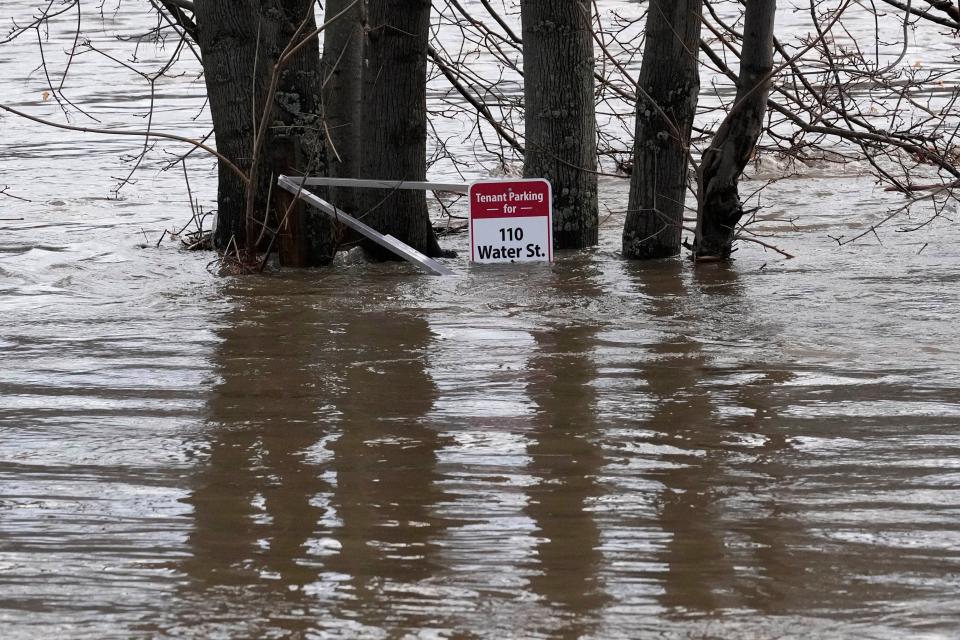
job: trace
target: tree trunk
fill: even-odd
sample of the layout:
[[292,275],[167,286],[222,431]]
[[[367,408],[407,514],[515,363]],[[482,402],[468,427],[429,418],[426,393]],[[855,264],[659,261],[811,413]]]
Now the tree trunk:
[[648,7],[643,58],[638,83],[634,146],[628,212],[623,232],[622,251],[625,258],[652,259],[674,256],[680,252],[691,131],[696,111],[699,89],[698,57],[703,0],[651,0]]
[[[255,96],[261,104],[265,92],[266,56],[257,59],[258,3],[251,0],[196,0],[195,6],[198,40],[203,60],[204,74],[218,151],[227,157],[245,172],[249,172],[255,126],[251,109]],[[222,251],[233,243],[242,248],[247,247],[245,212],[245,184],[225,166],[219,165],[218,207],[214,246]],[[256,189],[256,193],[266,193],[266,183]],[[265,203],[265,197],[258,205],[259,210]]]
[[[362,2],[350,9],[349,13],[329,27],[324,34],[323,61],[324,84],[322,93],[324,118],[330,145],[328,155],[329,175],[333,177],[355,178],[359,176],[360,142],[360,126],[362,86],[363,32],[366,13]],[[356,190],[349,188],[330,188],[330,199],[334,204],[350,214],[356,214]],[[349,5],[352,0],[329,0],[326,4],[326,15],[331,16],[337,15]]]
[[735,103],[719,128],[711,145],[703,156],[699,172],[698,215],[694,251],[694,259],[714,258],[726,260],[730,256],[737,224],[744,213],[738,191],[738,182],[762,132],[773,68],[773,43],[776,0],[747,0],[744,27],[744,37]]
[[553,193],[553,228],[554,246],[559,249],[578,248],[594,245],[598,242],[598,221],[595,120],[591,4],[590,0],[522,0],[521,7],[524,76],[525,134],[524,176],[549,179]]
[[246,186],[224,166],[219,169],[217,226],[213,244],[222,251],[233,243],[249,255],[269,245],[270,232],[263,227],[280,225],[281,262],[294,266],[308,266],[326,263],[332,258],[331,227],[324,217],[307,212],[304,206],[296,202],[285,218],[289,200],[272,187],[278,173],[317,172],[325,171],[319,95],[320,81],[319,46],[316,40],[302,49],[281,72],[273,105],[264,104],[276,60],[306,17],[303,33],[313,31],[312,0],[196,0],[195,7],[198,37],[218,150],[249,174],[254,163],[254,138],[265,108],[270,110],[270,123],[254,176],[253,209],[256,221],[247,220]]
[[[422,181],[426,179],[426,68],[431,2],[427,0],[369,0],[363,80],[360,174],[362,178]],[[438,256],[441,252],[428,215],[425,191],[391,190],[371,190],[360,191],[358,214],[364,216],[364,221],[382,233],[392,235],[427,255]],[[369,241],[364,241],[364,250],[375,259],[397,259],[392,253]]]
[[[282,194],[273,205],[273,218],[277,221],[280,236],[279,259],[283,266],[308,267],[330,264],[337,249],[330,219],[299,201],[291,203],[291,195],[275,186],[277,174],[321,175],[327,172],[321,92],[323,76],[320,62],[319,39],[315,35],[281,70],[272,119],[278,126],[271,131],[268,140],[270,155],[270,172],[274,194]],[[312,0],[273,0],[275,15],[280,19],[275,49],[271,53],[272,64],[302,26],[298,39],[316,30]]]

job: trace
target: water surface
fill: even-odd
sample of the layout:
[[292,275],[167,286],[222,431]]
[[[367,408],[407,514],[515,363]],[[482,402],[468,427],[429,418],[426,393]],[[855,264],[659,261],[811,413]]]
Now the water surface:
[[[885,231],[880,238],[840,247],[830,237],[858,233],[899,201],[850,167],[818,169],[776,184],[764,197],[764,227],[796,260],[744,243],[733,266],[694,268],[682,261],[634,265],[617,257],[626,186],[615,178],[602,179],[603,202],[611,211],[596,250],[560,254],[554,266],[470,267],[463,258],[446,260],[456,276],[424,277],[407,265],[371,265],[347,256],[333,269],[224,278],[211,272],[209,254],[183,252],[161,232],[184,224],[189,207],[181,173],[166,171],[159,153],[118,201],[109,196],[130,141],[100,141],[42,130],[4,116],[0,183],[31,202],[0,198],[0,223],[0,633],[5,638],[256,637],[447,638],[955,637],[960,630],[960,350],[957,330],[960,232],[945,219],[914,235]],[[163,89],[160,120],[201,130],[202,86],[184,76]],[[0,64],[0,76],[21,103],[56,116],[56,107],[37,98],[42,77],[19,82],[33,44],[23,41]],[[144,96],[124,93],[121,76],[104,75],[99,86],[76,85],[90,110],[141,109]],[[206,207],[214,200],[209,161],[196,157],[194,193]],[[456,235],[443,241],[465,255],[466,239]]]

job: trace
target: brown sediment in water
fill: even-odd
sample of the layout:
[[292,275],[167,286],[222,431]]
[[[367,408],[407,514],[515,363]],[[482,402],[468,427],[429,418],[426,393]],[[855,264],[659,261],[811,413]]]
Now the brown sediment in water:
[[[955,601],[960,571],[960,358],[957,332],[960,231],[945,222],[918,236],[889,233],[884,242],[840,247],[829,239],[880,219],[890,197],[864,179],[809,176],[780,181],[765,194],[776,242],[798,257],[787,261],[757,245],[744,245],[733,264],[694,268],[682,260],[635,265],[616,256],[622,213],[608,218],[597,250],[559,256],[554,266],[469,267],[463,259],[446,260],[457,275],[433,279],[403,264],[369,264],[343,257],[333,269],[236,277],[210,275],[208,254],[181,251],[175,239],[155,244],[163,230],[181,228],[191,206],[175,176],[161,174],[122,202],[103,198],[121,146],[113,142],[91,154],[87,143],[6,123],[3,184],[31,185],[16,191],[33,202],[5,201],[0,248],[0,627],[3,637],[485,637],[860,637],[951,636],[958,624]],[[160,99],[160,117],[185,123],[203,99],[185,84]],[[625,186],[607,179],[601,191],[609,210],[622,212]],[[466,256],[463,235],[445,240]],[[9,77],[10,59],[0,60],[0,77]]]

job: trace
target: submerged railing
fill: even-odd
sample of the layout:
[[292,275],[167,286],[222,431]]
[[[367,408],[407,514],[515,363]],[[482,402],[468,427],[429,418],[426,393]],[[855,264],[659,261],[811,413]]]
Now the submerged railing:
[[353,229],[381,246],[433,275],[453,275],[453,271],[392,236],[382,234],[305,188],[312,186],[324,186],[441,191],[467,193],[470,185],[462,184],[407,181],[375,180],[317,177],[292,177],[281,175],[278,179],[278,185],[299,199],[337,221]]

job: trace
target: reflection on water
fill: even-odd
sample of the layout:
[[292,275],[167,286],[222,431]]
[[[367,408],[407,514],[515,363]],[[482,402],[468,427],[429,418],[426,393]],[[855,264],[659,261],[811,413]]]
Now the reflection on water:
[[[592,383],[597,373],[590,356],[599,330],[597,323],[557,323],[534,333],[535,347],[528,366],[527,393],[535,405],[528,446],[529,472],[533,477],[526,511],[536,527],[535,534],[539,541],[535,550],[539,570],[531,578],[531,588],[554,607],[562,623],[557,638],[578,638],[595,631],[599,610],[607,600],[599,574],[602,557],[599,549],[600,533],[593,513],[595,504],[602,491],[598,484],[604,460],[598,441],[596,393]],[[595,274],[591,270],[559,272],[556,283],[572,296],[582,299],[596,298],[603,293],[594,282]]]
[[[789,524],[784,514],[762,501],[749,498],[776,483],[764,461],[787,455],[785,439],[780,434],[764,432],[762,403],[734,402],[735,413],[711,384],[712,366],[701,341],[681,335],[668,335],[651,349],[655,364],[647,366],[647,381],[655,405],[646,424],[652,435],[647,441],[664,452],[665,466],[648,475],[663,486],[658,501],[659,524],[670,537],[663,551],[664,581],[661,602],[672,618],[741,608],[778,614],[778,586],[791,580],[779,558],[782,553],[781,531]],[[695,313],[703,314],[730,306],[740,307],[744,302],[737,272],[720,264],[696,271],[689,286],[684,282],[681,268],[672,265],[657,278],[648,279],[645,290],[651,301],[649,311],[654,317],[669,319],[683,313],[683,306],[695,289],[709,302]],[[734,500],[745,502],[733,520],[723,505]],[[782,376],[764,371],[760,384],[772,377],[782,383]]]
[[[452,278],[425,278],[392,265],[347,265],[342,272],[283,273],[216,283],[199,295],[178,295],[160,278],[131,303],[74,297],[74,307],[3,324],[0,495],[0,619],[13,637],[36,637],[66,624],[79,637],[377,637],[432,636],[566,638],[615,638],[655,632],[669,636],[788,636],[799,627],[821,635],[888,638],[953,630],[960,569],[960,437],[960,378],[951,352],[916,348],[899,334],[877,329],[884,318],[865,309],[882,295],[858,275],[837,279],[829,304],[807,294],[801,312],[785,313],[789,298],[773,294],[801,290],[812,266],[751,271],[743,265],[694,271],[680,261],[638,266],[590,253],[564,256],[554,267],[464,268]],[[874,288],[907,287],[933,335],[948,330],[932,309],[951,309],[932,284],[885,277]],[[822,344],[823,305],[832,306],[833,336],[866,335],[842,349]],[[902,355],[895,365],[883,358],[892,349]]]
[[[662,554],[664,568],[662,604],[670,612],[710,612],[732,604],[723,600],[724,592],[729,590],[732,569],[723,544],[723,528],[713,507],[723,484],[718,483],[718,468],[723,466],[722,431],[717,429],[709,390],[702,385],[707,361],[700,342],[685,336],[668,333],[650,349],[651,358],[643,372],[653,405],[645,425],[652,435],[646,441],[663,452],[667,466],[647,475],[663,486],[658,498],[659,525],[669,537]],[[641,285],[650,302],[648,310],[652,317],[668,320],[682,312],[680,307],[689,296],[678,266],[672,265]],[[710,271],[711,277],[697,283],[710,292],[712,285],[719,285],[722,295],[732,295],[736,276],[721,267],[721,271]],[[729,274],[729,282],[722,278]]]
[[429,581],[437,567],[437,540],[443,536],[445,522],[434,514],[434,505],[441,500],[436,452],[440,444],[435,428],[424,420],[435,399],[437,389],[425,369],[432,338],[427,321],[400,313],[372,313],[361,316],[341,318],[343,330],[336,340],[335,362],[327,358],[337,382],[336,405],[340,412],[339,435],[331,445],[336,485],[332,498],[339,522],[333,534],[341,550],[330,558],[329,568],[349,580],[345,586],[351,601],[340,605],[340,615],[355,619],[368,630],[394,627],[418,628],[431,626]]
[[179,567],[186,579],[179,595],[184,601],[170,630],[260,636],[278,632],[300,634],[325,625],[323,618],[337,616],[333,628],[348,633],[394,626],[416,628],[430,621],[429,591],[422,592],[435,567],[436,539],[443,534],[444,520],[433,515],[433,505],[442,499],[436,474],[438,435],[423,419],[431,408],[437,390],[424,368],[432,337],[426,320],[401,314],[330,312],[307,305],[293,309],[287,300],[262,295],[252,307],[242,291],[233,292],[239,307],[228,314],[212,358],[219,381],[212,390],[206,418],[211,438],[192,490],[184,501],[193,508],[194,526],[188,538],[190,555]]
[[238,302],[217,332],[218,343],[211,358],[217,380],[210,393],[205,419],[209,441],[185,502],[193,508],[193,525],[188,540],[189,555],[179,567],[186,578],[179,593],[188,604],[178,608],[177,628],[206,628],[205,633],[222,632],[237,624],[250,626],[229,632],[233,635],[261,635],[269,628],[301,633],[312,624],[301,614],[310,608],[303,590],[317,579],[308,553],[327,509],[315,499],[331,492],[313,448],[331,434],[319,419],[332,411],[321,392],[330,384],[318,361],[332,344],[323,332],[312,331],[318,314],[309,308],[295,309],[276,299],[260,298],[257,308],[242,303],[243,290],[224,292]]

